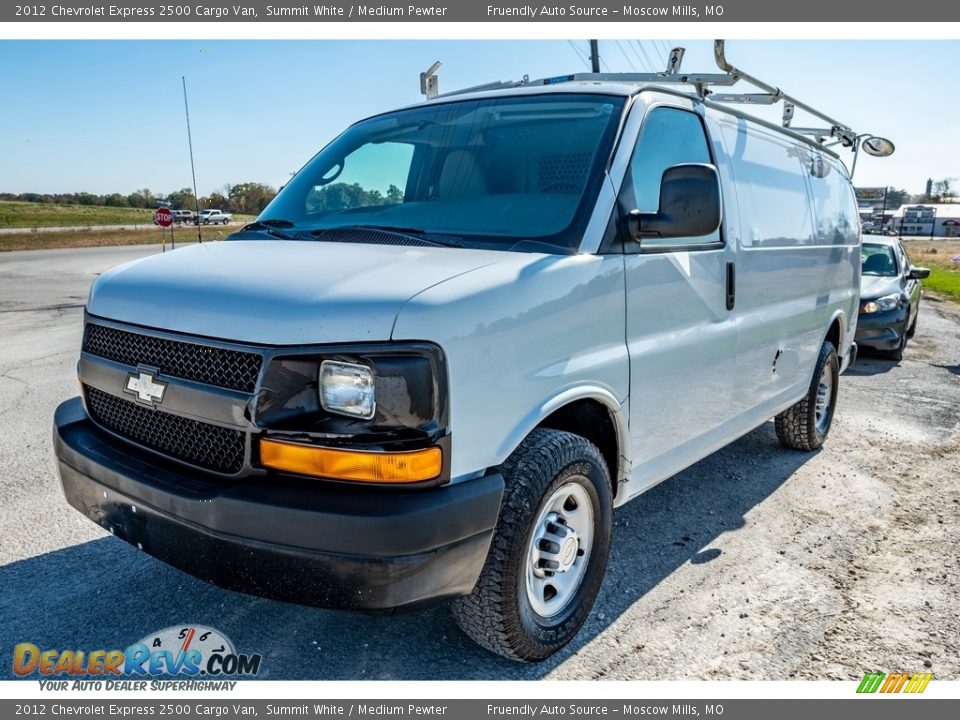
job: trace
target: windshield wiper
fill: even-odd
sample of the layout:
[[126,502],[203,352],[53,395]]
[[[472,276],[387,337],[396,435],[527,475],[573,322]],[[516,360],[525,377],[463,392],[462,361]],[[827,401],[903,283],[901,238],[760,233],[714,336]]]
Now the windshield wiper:
[[325,233],[345,230],[368,231],[375,232],[379,231],[411,236],[417,240],[443,247],[463,247],[458,238],[454,236],[432,233],[419,228],[396,226],[392,225],[358,224],[319,229],[311,231],[310,234],[320,239]]
[[296,239],[295,237],[279,231],[279,229],[287,229],[295,227],[294,223],[288,220],[282,219],[268,219],[261,221],[256,221],[245,226],[242,230],[249,231],[255,231],[260,230],[265,231],[276,237],[289,240]]

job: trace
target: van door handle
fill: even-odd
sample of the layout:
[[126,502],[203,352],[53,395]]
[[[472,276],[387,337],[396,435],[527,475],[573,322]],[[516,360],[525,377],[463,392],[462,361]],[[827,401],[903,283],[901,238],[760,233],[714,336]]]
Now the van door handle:
[[733,309],[735,305],[736,286],[735,267],[735,262],[728,262],[726,265],[726,309],[729,311]]

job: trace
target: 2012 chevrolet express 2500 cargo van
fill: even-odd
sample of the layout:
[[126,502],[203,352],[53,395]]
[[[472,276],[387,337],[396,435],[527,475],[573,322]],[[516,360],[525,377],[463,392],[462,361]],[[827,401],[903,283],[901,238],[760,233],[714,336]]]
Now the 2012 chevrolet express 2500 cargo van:
[[840,374],[854,357],[860,263],[858,214],[848,174],[829,146],[833,141],[856,148],[862,138],[834,121],[817,138],[746,116],[705,89],[749,76],[726,65],[722,74],[565,78],[434,97],[435,76],[427,76],[428,102],[356,123],[313,158],[256,220],[226,242],[191,246],[104,272],[91,289],[78,371],[83,395],[58,407],[53,435],[67,501],[95,522],[164,562],[222,586],[288,601],[351,609],[388,610],[450,597],[460,625],[473,640],[505,657],[544,659],[571,639],[584,621],[601,586],[610,547],[612,510],[775,416],[777,435],[788,448],[817,449],[830,431]]

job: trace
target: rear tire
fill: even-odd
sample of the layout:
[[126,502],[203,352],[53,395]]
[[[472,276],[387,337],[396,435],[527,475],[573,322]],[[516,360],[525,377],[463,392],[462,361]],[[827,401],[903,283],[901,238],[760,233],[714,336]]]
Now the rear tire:
[[778,439],[783,446],[793,449],[809,451],[821,448],[830,430],[836,405],[839,375],[839,363],[836,350],[830,341],[824,341],[821,348],[807,395],[793,406],[776,416],[775,427]]
[[557,430],[534,429],[501,467],[506,484],[500,514],[485,564],[472,594],[454,601],[452,608],[455,619],[463,632],[479,645],[502,656],[519,661],[543,661],[568,643],[578,632],[590,612],[600,588],[608,560],[612,522],[612,491],[608,469],[598,448],[579,435]]

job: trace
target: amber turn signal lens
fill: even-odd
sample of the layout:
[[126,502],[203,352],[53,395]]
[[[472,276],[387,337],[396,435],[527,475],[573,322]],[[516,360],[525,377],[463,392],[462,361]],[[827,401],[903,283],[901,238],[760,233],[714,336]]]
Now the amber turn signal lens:
[[374,452],[334,449],[266,439],[260,439],[260,461],[267,468],[294,473],[332,479],[381,483],[409,483],[430,480],[440,476],[442,465],[442,451],[438,446],[422,450],[402,452]]

